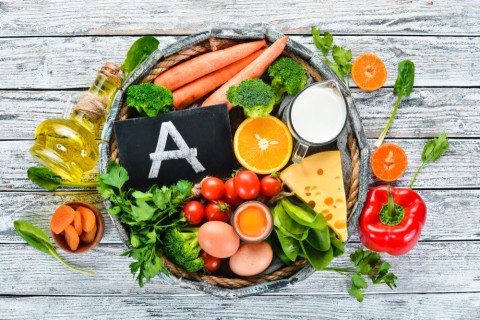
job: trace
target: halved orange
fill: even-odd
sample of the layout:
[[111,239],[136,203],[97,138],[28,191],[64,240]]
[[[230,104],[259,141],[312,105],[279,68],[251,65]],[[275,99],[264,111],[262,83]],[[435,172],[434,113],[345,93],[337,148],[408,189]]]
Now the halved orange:
[[292,151],[292,137],[286,125],[280,120],[272,115],[267,117],[249,118],[242,122],[235,133],[233,142],[235,155],[240,164],[247,169],[260,174],[269,174],[281,170],[289,161]]
[[369,91],[377,90],[383,86],[387,78],[387,72],[385,66],[383,62],[380,58],[373,54],[368,53],[360,56],[355,60],[352,66],[352,79],[361,89]]
[[371,157],[371,167],[374,174],[377,178],[386,182],[391,182],[396,180],[400,178],[406,170],[408,165],[408,161],[407,156],[403,149],[399,146],[395,144],[383,144],[374,151]]

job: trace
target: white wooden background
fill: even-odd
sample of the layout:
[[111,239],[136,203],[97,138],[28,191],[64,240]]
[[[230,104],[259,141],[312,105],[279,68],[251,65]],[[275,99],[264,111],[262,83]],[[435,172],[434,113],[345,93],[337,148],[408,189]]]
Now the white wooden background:
[[[398,61],[408,58],[416,63],[415,91],[402,104],[387,139],[404,147],[411,163],[407,172],[398,184],[406,187],[420,161],[421,151],[426,140],[445,130],[451,141],[451,149],[445,157],[422,172],[416,184],[428,207],[428,219],[419,244],[404,257],[386,257],[399,278],[397,290],[376,286],[369,289],[362,305],[347,295],[349,281],[342,276],[320,272],[285,291],[237,300],[225,300],[153,281],[141,289],[132,281],[126,258],[118,256],[125,249],[107,217],[104,240],[96,249],[84,255],[63,255],[70,262],[80,267],[97,270],[95,278],[71,273],[52,258],[29,247],[11,229],[0,233],[0,319],[138,319],[164,317],[170,319],[221,319],[230,317],[243,319],[314,318],[354,319],[358,318],[439,319],[480,319],[480,77],[480,1],[422,0],[317,1],[257,0],[207,1],[203,0],[139,1],[104,0],[89,1],[39,0],[0,0],[0,207],[9,212],[19,209],[16,217],[29,220],[48,231],[49,216],[59,204],[72,199],[91,201],[101,206],[99,196],[90,191],[46,193],[26,179],[26,169],[34,163],[28,152],[36,125],[47,118],[65,116],[80,95],[92,82],[99,67],[107,60],[122,62],[129,45],[141,35],[156,35],[163,45],[189,34],[213,27],[231,27],[267,23],[313,49],[309,29],[311,25],[320,26],[333,34],[336,42],[352,49],[355,57],[362,53],[373,52],[385,61],[389,74],[386,86],[377,92],[369,93],[353,90],[367,135],[373,142],[385,124],[395,101],[392,91]],[[358,238],[354,237],[348,253],[358,247]],[[345,264],[348,258],[346,254],[337,264]]]

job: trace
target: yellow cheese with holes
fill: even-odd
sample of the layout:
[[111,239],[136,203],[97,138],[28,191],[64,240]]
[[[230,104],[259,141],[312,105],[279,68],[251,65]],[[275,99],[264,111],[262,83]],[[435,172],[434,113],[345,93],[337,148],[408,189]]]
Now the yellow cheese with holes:
[[303,159],[301,163],[292,165],[282,171],[280,177],[284,182],[298,197],[304,201],[317,212],[325,216],[327,223],[338,236],[341,241],[346,241],[348,237],[347,228],[347,219],[346,200],[344,187],[340,151],[327,151],[311,155]]

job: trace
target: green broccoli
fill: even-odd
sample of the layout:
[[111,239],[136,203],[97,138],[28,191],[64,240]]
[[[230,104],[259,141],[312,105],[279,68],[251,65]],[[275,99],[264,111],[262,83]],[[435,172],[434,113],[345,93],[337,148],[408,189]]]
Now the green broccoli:
[[268,69],[269,76],[272,78],[271,86],[276,90],[276,104],[280,103],[285,93],[289,95],[297,95],[307,83],[307,76],[305,70],[301,64],[288,57],[281,57],[274,62]]
[[275,92],[271,86],[259,79],[248,79],[243,81],[237,86],[234,85],[229,88],[227,92],[227,99],[235,106],[239,106],[243,107],[245,116],[250,118],[265,117],[269,115],[275,104]]
[[126,102],[129,107],[133,107],[143,116],[155,117],[159,113],[165,113],[170,111],[173,103],[173,96],[171,91],[165,87],[156,85],[151,83],[145,83],[143,84],[130,86],[127,91],[127,97]]
[[189,227],[181,228],[171,227],[165,231],[163,239],[163,250],[165,255],[178,265],[184,268],[188,272],[196,272],[204,267],[204,260],[199,255],[201,248],[198,241],[198,227]]

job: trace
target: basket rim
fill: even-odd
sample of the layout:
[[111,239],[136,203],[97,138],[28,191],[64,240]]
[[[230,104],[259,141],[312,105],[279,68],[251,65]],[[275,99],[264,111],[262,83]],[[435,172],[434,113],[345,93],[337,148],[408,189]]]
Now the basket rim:
[[[211,38],[238,40],[249,40],[264,39],[273,42],[284,35],[269,27],[265,29],[213,29],[188,36],[172,44],[166,46],[155,51],[126,79],[114,98],[102,132],[101,139],[110,142],[112,137],[113,123],[117,118],[122,107],[124,94],[129,86],[144,78],[160,59],[167,57],[187,47],[198,44]],[[358,194],[355,204],[351,207],[351,212],[348,222],[348,232],[350,236],[357,227],[358,221],[367,194],[370,171],[368,164],[370,153],[361,121],[350,91],[331,69],[317,56],[309,49],[290,38],[285,49],[303,59],[326,80],[336,79],[347,103],[350,126],[360,151],[360,166]],[[176,284],[181,287],[193,289],[221,297],[234,298],[254,295],[265,292],[275,291],[287,287],[307,278],[316,271],[309,263],[290,276],[285,278],[240,288],[226,288],[211,284],[205,281],[201,282],[177,277],[172,274],[168,275],[162,273],[158,274],[163,280],[171,284]],[[110,157],[110,143],[100,145],[99,171],[104,174]],[[126,246],[129,237],[127,232],[116,216],[110,215],[112,221]],[[105,199],[104,204],[107,209],[111,206],[111,202]]]

